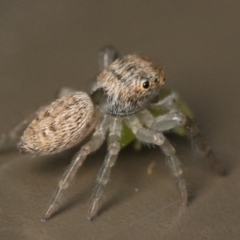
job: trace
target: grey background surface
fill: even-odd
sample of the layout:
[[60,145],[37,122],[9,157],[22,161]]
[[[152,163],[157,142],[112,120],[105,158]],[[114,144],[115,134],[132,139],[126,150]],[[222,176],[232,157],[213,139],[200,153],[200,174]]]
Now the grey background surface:
[[[121,152],[117,164],[113,170],[111,180],[107,187],[104,203],[96,221],[88,222],[86,218],[91,192],[95,183],[95,177],[104,157],[105,147],[89,158],[80,170],[74,183],[65,194],[65,200],[61,205],[58,212],[47,223],[40,223],[40,217],[47,205],[60,177],[75,151],[71,150],[54,156],[33,159],[13,152],[0,155],[0,239],[36,240],[59,239],[186,239],[239,239],[240,229],[240,215],[239,208],[240,192],[239,186],[240,176],[239,159],[240,153],[239,126],[240,116],[239,112],[240,20],[240,1],[102,1],[0,1],[0,132],[6,132],[31,112],[44,104],[51,102],[59,89],[64,85],[88,92],[98,72],[97,56],[99,49],[108,44],[114,44],[122,54],[135,53],[150,57],[163,66],[166,74],[166,86],[177,90],[194,111],[196,118],[209,142],[227,167],[229,174],[225,177],[219,177],[210,170],[205,160],[193,153],[190,144],[185,138],[171,137],[182,161],[189,190],[193,197],[188,208],[182,208],[179,195],[164,163],[164,157],[158,148],[145,148],[137,153],[129,146]],[[150,176],[146,171],[152,162],[156,163]]]

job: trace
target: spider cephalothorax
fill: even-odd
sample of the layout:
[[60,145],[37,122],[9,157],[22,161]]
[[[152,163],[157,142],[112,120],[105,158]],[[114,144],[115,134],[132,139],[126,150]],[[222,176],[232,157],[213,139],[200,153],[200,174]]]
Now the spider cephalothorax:
[[[209,146],[201,139],[198,129],[191,119],[182,112],[178,104],[178,95],[173,92],[153,104],[152,100],[158,94],[160,86],[164,84],[164,73],[162,69],[156,66],[148,59],[133,55],[118,58],[116,48],[106,47],[101,52],[99,56],[101,72],[94,86],[91,96],[85,93],[66,88],[61,91],[59,98],[48,106],[40,108],[36,113],[34,119],[30,118],[22,122],[7,135],[0,136],[0,149],[5,145],[17,142],[19,132],[29,124],[25,130],[18,146],[21,152],[40,155],[51,154],[62,151],[78,143],[94,130],[90,140],[82,146],[73,158],[71,163],[59,181],[58,188],[53,197],[48,208],[42,218],[43,222],[52,215],[58,205],[63,192],[71,183],[78,169],[83,163],[89,154],[99,148],[107,137],[108,143],[108,153],[96,178],[97,185],[93,193],[88,219],[92,220],[97,214],[100,207],[102,196],[110,175],[112,167],[115,163],[119,152],[121,148],[122,130],[123,123],[129,127],[136,138],[142,142],[159,146],[165,155],[172,175],[176,182],[181,195],[183,204],[187,205],[187,191],[180,162],[172,145],[166,138],[163,133],[180,126],[184,127],[188,136],[208,159],[217,173],[224,173],[224,169]],[[164,114],[156,117],[148,110],[151,108],[164,110]]]
[[98,76],[97,81],[94,87],[93,92],[101,90],[105,96],[106,101],[101,104],[105,111],[109,114],[115,116],[126,116],[134,114],[138,112],[144,108],[150,103],[152,99],[158,95],[159,89],[164,83],[164,72],[160,67],[154,66],[152,62],[148,59],[142,58],[136,55],[128,55],[117,59],[112,63]]

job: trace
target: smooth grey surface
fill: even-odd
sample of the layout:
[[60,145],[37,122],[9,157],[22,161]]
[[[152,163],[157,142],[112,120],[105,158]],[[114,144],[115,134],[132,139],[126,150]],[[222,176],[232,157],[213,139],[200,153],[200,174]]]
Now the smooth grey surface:
[[[95,184],[95,177],[104,157],[104,148],[89,158],[79,172],[76,181],[65,194],[66,198],[56,215],[46,223],[41,223],[40,218],[57,186],[57,182],[75,151],[69,151],[57,155],[35,159],[15,153],[0,154],[0,239],[36,240],[59,239],[95,239],[99,240],[112,239],[195,239],[239,239],[240,230],[239,191],[240,172],[239,163],[240,149],[239,130],[240,46],[240,1],[159,1],[0,1],[0,132],[5,132],[38,107],[51,101],[62,86],[66,86],[88,91],[98,73],[97,56],[99,49],[108,44],[114,44],[122,54],[135,53],[150,57],[163,66],[166,73],[166,85],[178,91],[194,111],[206,137],[228,168],[229,174],[225,177],[219,177],[212,172],[203,159],[192,153],[189,142],[179,137],[171,138],[183,163],[189,190],[193,196],[191,203],[186,209],[181,207],[179,195],[173,181],[164,164],[164,158],[159,149],[145,149],[136,153],[130,146],[122,151],[107,188],[102,210],[95,222],[88,222],[86,218],[91,192]],[[147,169],[152,162],[156,163],[151,175],[147,174]]]

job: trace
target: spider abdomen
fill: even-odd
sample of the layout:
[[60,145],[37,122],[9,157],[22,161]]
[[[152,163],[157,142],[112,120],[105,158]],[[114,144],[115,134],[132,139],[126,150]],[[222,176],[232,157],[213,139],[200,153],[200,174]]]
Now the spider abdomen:
[[93,104],[89,96],[83,92],[74,92],[58,99],[42,110],[38,112],[35,118],[29,125],[25,131],[18,146],[21,152],[40,154],[42,155],[55,153],[71,147],[82,140],[88,135],[95,125],[96,119],[96,112]]

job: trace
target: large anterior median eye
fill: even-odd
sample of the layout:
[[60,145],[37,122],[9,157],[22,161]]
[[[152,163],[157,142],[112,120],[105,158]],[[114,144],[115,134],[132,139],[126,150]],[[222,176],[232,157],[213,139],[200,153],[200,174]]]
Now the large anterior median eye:
[[149,82],[150,81],[147,81],[143,82],[142,86],[144,89],[148,89],[150,85]]

